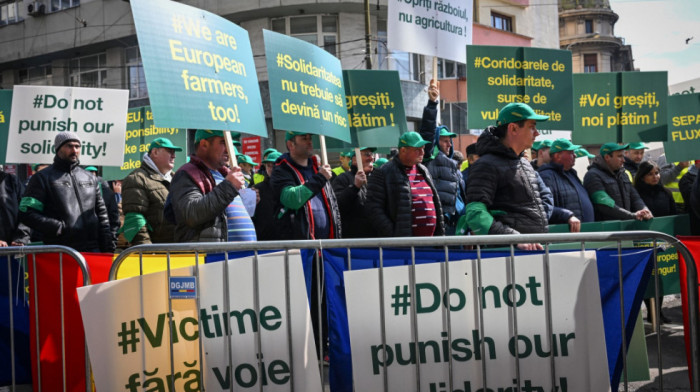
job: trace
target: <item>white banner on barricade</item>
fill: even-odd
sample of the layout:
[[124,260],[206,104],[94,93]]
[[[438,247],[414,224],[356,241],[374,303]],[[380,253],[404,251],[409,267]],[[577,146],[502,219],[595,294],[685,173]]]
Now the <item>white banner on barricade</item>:
[[465,0],[392,0],[388,2],[387,23],[388,27],[387,36],[387,45],[389,49],[440,57],[461,63],[466,63],[466,45],[472,44],[472,28],[473,2]]
[[[169,390],[171,379],[177,391],[192,391],[259,390],[262,383],[265,391],[288,391],[292,388],[299,391],[321,391],[320,377],[300,256],[289,254],[289,282],[285,279],[284,255],[258,255],[259,311],[255,312],[254,265],[250,257],[228,261],[229,311],[226,315],[224,284],[224,261],[199,266],[199,290],[200,308],[196,308],[196,299],[172,299],[172,323],[169,317],[168,295],[192,290],[191,278],[168,282],[166,271],[79,288],[78,293],[89,352],[97,390]],[[172,276],[193,276],[195,267],[171,270]],[[287,284],[290,295],[290,311],[288,315],[286,300]],[[199,363],[199,338],[202,342],[203,363]],[[171,338],[174,368],[171,374]],[[258,332],[261,346],[257,356]]]
[[55,136],[61,132],[69,132],[77,136],[82,142],[80,161],[83,165],[119,166],[123,164],[129,94],[128,90],[48,86],[17,86],[13,88],[12,107],[8,137],[7,162],[20,163],[52,163],[55,155],[54,144]]
[[[351,344],[354,386],[356,391],[378,391],[383,389],[385,366],[390,390],[417,391],[417,366],[420,374],[420,390],[434,392],[471,392],[517,390],[516,356],[518,364],[522,391],[605,391],[610,390],[596,262],[594,251],[550,254],[550,271],[552,322],[551,338],[546,329],[546,305],[543,255],[516,256],[514,265],[515,285],[508,285],[510,270],[505,258],[484,259],[481,264],[483,321],[484,329],[480,328],[479,313],[475,299],[479,292],[477,285],[477,262],[473,260],[449,262],[449,290],[445,276],[445,263],[415,265],[415,282],[411,281],[410,266],[383,268],[384,293],[380,293],[380,275],[377,269],[345,271],[345,283]],[[380,322],[380,294],[384,300],[386,345],[382,345],[382,326]],[[448,389],[450,356],[452,360],[452,390]],[[550,355],[554,355],[555,380],[550,369]],[[451,337],[448,332],[447,306],[450,310]],[[513,317],[517,318],[517,339],[513,327]],[[486,369],[486,384],[482,375],[482,364]],[[413,321],[413,310],[416,317],[416,326]]]

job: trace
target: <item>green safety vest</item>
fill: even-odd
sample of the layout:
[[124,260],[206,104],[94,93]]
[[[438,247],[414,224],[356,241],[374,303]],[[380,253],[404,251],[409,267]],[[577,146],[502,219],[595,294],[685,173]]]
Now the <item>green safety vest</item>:
[[332,172],[336,174],[338,176],[344,173],[345,173],[345,169],[341,166],[339,167],[335,167],[337,168],[332,169]]

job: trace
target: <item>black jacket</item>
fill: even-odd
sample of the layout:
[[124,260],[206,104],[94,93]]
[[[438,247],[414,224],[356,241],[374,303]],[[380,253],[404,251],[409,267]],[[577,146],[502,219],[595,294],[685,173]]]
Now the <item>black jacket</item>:
[[255,213],[252,219],[255,226],[257,239],[261,241],[278,240],[279,236],[278,224],[275,218],[275,211],[276,201],[274,198],[274,192],[271,186],[271,181],[268,173],[262,172],[264,176],[264,180],[254,185],[254,188],[258,189],[260,200],[255,209]]
[[28,231],[20,229],[18,214],[21,197],[25,189],[24,185],[19,180],[17,176],[0,171],[0,239],[10,245],[14,240],[25,244],[29,242]]
[[437,145],[439,138],[439,133],[436,126],[437,106],[437,102],[429,101],[424,110],[420,130],[421,137],[429,143],[424,146],[425,152],[425,157],[423,163],[428,169],[432,177],[439,196],[443,211],[443,213],[451,218],[451,224],[455,225],[457,221],[456,210],[456,203],[459,196],[463,203],[466,197],[464,189],[463,177],[456,163],[451,157],[454,151],[450,146],[449,156],[442,152]]
[[541,181],[529,162],[524,158],[523,154],[517,155],[514,150],[506,146],[492,133],[493,127],[489,127],[480,136],[477,141],[476,152],[480,157],[471,167],[467,185],[466,200],[468,208],[470,203],[483,203],[490,212],[494,219],[489,230],[489,234],[548,233],[548,214],[543,200],[541,196]]
[[112,253],[115,248],[115,240],[110,229],[109,221],[98,179],[91,173],[79,167],[79,162],[73,163],[55,157],[52,165],[33,175],[23,196],[23,202],[28,198],[36,201],[33,207],[27,207],[20,211],[20,220],[32,229],[42,233],[44,243],[68,246],[78,251],[90,251],[98,249],[102,252]]
[[[358,170],[356,165],[351,165],[351,171],[343,173],[336,177],[332,182],[333,189],[336,196],[341,217],[342,226],[342,230],[344,238],[369,238],[377,236],[377,232],[371,224],[369,217],[365,210],[365,206],[367,191],[367,184],[364,184],[361,188],[357,188],[354,183],[354,179]],[[366,173],[368,180],[372,176],[376,169]]]
[[565,173],[563,166],[553,162],[551,162],[542,166],[538,172],[545,183],[550,189],[553,195],[554,205],[572,211],[577,218],[582,222],[590,222],[594,221],[594,211],[592,203],[574,168]]
[[[603,158],[599,155],[595,159],[593,163],[584,177],[583,184],[592,200],[595,209],[596,221],[613,220],[624,220],[635,219],[635,212],[646,207],[638,193],[629,180],[624,168],[620,168],[615,172],[610,171]],[[597,202],[594,194],[599,191],[603,191],[615,202],[613,207]]]
[[677,213],[676,204],[670,191],[661,185],[660,183],[654,186],[642,182],[634,185],[644,203],[652,213],[654,217],[660,217],[674,215]]
[[[366,211],[372,224],[380,237],[409,237],[413,235],[412,222],[413,217],[412,210],[412,197],[409,179],[405,172],[405,167],[401,163],[397,155],[394,158],[379,168],[374,170],[373,174],[368,180],[367,188]],[[417,169],[421,172],[432,191],[437,221],[433,236],[439,236],[445,233],[443,212],[438,194],[432,178],[427,168],[421,164],[417,164]]]
[[[190,162],[182,166],[176,173],[171,183],[168,198],[170,202],[170,207],[175,216],[175,227],[174,238],[176,242],[225,242],[228,238],[226,212],[226,208],[239,193],[229,181],[225,180],[217,185],[209,169],[203,161],[194,155],[190,155]],[[218,170],[225,178],[229,171],[225,166]],[[166,200],[166,215],[168,215],[168,203]]]
[[309,157],[309,162],[315,174],[306,182],[301,173],[303,169],[292,160],[288,152],[277,158],[270,180],[276,205],[275,210],[275,218],[279,223],[280,239],[314,239],[313,226],[313,214],[310,201],[306,201],[301,208],[294,210],[284,207],[281,201],[281,193],[286,187],[304,185],[313,193],[312,198],[322,192],[323,203],[329,220],[329,238],[342,238],[341,220],[337,202],[330,181],[318,172],[317,163]]

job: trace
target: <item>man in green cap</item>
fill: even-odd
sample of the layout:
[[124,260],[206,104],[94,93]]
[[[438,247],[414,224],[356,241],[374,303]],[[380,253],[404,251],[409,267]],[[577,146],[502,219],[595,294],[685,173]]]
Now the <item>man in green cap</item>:
[[190,156],[190,161],[181,167],[174,176],[171,186],[169,198],[170,204],[166,203],[165,214],[175,219],[175,242],[215,242],[238,241],[256,241],[256,235],[253,223],[238,193],[245,187],[245,180],[239,166],[227,167],[229,157],[223,131],[198,129],[195,134],[195,153]]
[[422,164],[426,142],[418,132],[405,132],[399,139],[398,154],[392,159],[374,172],[368,181],[365,207],[373,227],[381,237],[438,236],[444,235],[444,217],[438,194],[431,175],[427,168]]
[[274,160],[271,166],[268,170],[268,165],[265,164],[267,160],[269,163],[268,156],[274,153],[279,157],[282,154],[274,148],[269,148],[263,151],[262,157],[263,161],[262,160],[263,165],[256,172],[253,176],[253,183],[256,184],[263,182],[267,177],[268,179],[271,172],[273,166],[274,168]]
[[[538,172],[544,182],[550,189],[553,196],[554,206],[570,211],[578,222],[569,217],[567,221],[572,232],[580,231],[580,222],[593,222],[595,217],[593,206],[587,192],[578,176],[574,166],[576,158],[575,151],[582,146],[575,145],[566,139],[558,139],[553,141],[550,150],[551,162],[540,167]],[[565,223],[558,222],[554,215],[550,219],[550,223]]]
[[632,180],[636,174],[642,161],[644,157],[645,150],[649,149],[644,142],[634,142],[629,144],[629,148],[626,150],[624,150],[624,168],[627,170],[629,178]]
[[350,170],[350,162],[353,155],[355,151],[349,151],[347,152],[342,152],[339,154],[339,158],[341,165],[332,169],[333,175],[333,179],[338,176]]
[[628,220],[632,219],[645,220],[653,218],[652,213],[648,209],[625,173],[623,151],[629,148],[628,144],[620,145],[616,143],[606,143],[601,146],[600,152],[584,177],[583,184],[592,200],[595,211],[596,221],[615,220]]
[[258,163],[254,162],[250,156],[242,154],[237,155],[238,164],[241,168],[243,174],[246,181],[246,187],[249,187],[251,185],[253,178],[253,170],[255,166],[258,166]]
[[428,169],[435,183],[445,218],[445,235],[454,235],[459,217],[464,214],[464,201],[466,197],[463,177],[456,162],[453,158],[454,151],[452,141],[457,135],[451,132],[444,126],[437,126],[437,108],[439,97],[439,90],[435,82],[431,81],[428,91],[428,102],[424,109],[420,129],[421,136],[427,143],[425,149],[427,156],[423,162]]
[[[352,238],[375,237],[375,232],[372,226],[369,222],[369,218],[365,213],[365,207],[368,178],[372,176],[374,172],[374,152],[377,148],[369,147],[360,147],[360,156],[359,161],[355,154],[355,150],[351,151],[351,170],[341,174],[335,178],[332,182],[333,189],[337,199],[341,217],[342,229],[344,238]],[[359,167],[357,162],[360,162]]]
[[547,140],[538,141],[533,144],[532,150],[537,153],[532,158],[531,164],[536,171],[542,166],[551,162],[550,150],[553,141],[549,139],[545,139]]
[[163,216],[163,212],[172,179],[174,165],[177,152],[183,151],[182,147],[176,146],[167,138],[162,137],[153,140],[148,147],[148,152],[143,155],[140,163],[140,167],[131,172],[124,180],[122,184],[122,208],[124,215],[124,224],[120,231],[130,245],[158,243],[173,243],[175,225],[165,220]]
[[283,154],[277,152],[271,152],[263,159],[262,164],[264,169],[255,174],[262,176],[263,180],[255,183],[254,187],[258,192],[260,201],[256,206],[254,217],[252,217],[256,230],[257,240],[262,241],[275,240],[279,239],[278,224],[275,218],[275,211],[276,201],[274,196],[274,192],[271,186],[270,175],[273,171],[276,160]]
[[[467,184],[466,209],[465,217],[469,228],[473,234],[499,234],[544,233],[548,232],[548,221],[551,210],[551,206],[545,204],[543,197],[545,191],[551,198],[551,194],[524,155],[525,151],[531,148],[539,133],[536,127],[537,121],[547,121],[549,117],[535,113],[531,107],[522,103],[510,103],[500,110],[496,126],[489,126],[477,139],[476,152],[480,157],[471,168]],[[528,243],[517,245],[522,250],[534,250],[543,249],[540,244]]]
[[277,160],[276,166],[271,175],[271,184],[274,191],[279,213],[276,218],[280,224],[280,233],[282,239],[326,239],[341,238],[341,222],[335,195],[331,186],[332,171],[329,165],[322,165],[314,158],[312,135],[307,133],[289,131],[285,138],[288,151]]

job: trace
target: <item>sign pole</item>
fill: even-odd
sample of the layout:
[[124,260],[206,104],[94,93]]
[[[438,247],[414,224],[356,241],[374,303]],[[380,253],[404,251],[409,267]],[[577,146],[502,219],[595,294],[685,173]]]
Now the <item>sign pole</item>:
[[319,135],[319,139],[321,147],[321,154],[322,162],[323,166],[328,164],[327,151],[326,146],[325,135]]
[[237,158],[235,152],[235,148],[233,145],[232,137],[231,136],[230,131],[224,131],[224,137],[228,154],[229,158],[229,164],[230,168],[237,166]]
[[360,150],[359,147],[355,147],[354,150],[355,151],[356,163],[358,168],[358,172],[363,171],[363,165],[362,158],[360,154]]

